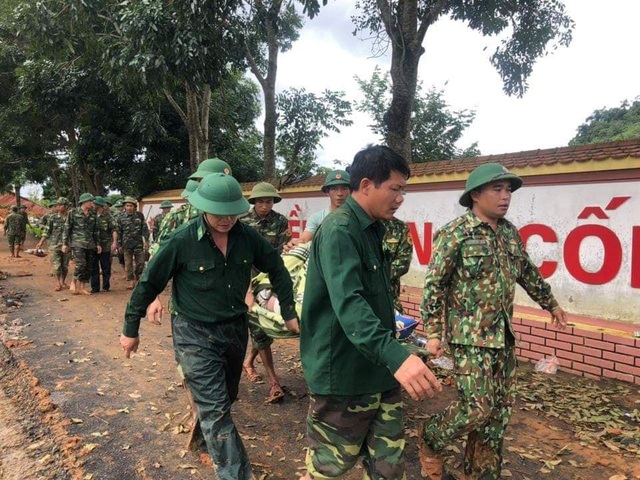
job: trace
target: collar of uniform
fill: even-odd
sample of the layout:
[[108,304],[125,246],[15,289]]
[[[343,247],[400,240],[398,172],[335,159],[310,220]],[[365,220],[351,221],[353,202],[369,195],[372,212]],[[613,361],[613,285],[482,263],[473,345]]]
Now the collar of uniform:
[[[200,241],[207,236],[208,231],[207,226],[204,219],[204,214],[201,213],[196,220],[197,229],[196,227],[197,235],[197,240]],[[237,221],[228,233],[228,237],[236,236],[242,228],[240,221]]]
[[[466,213],[467,220],[472,228],[476,228],[482,225],[489,225],[483,221],[469,208]],[[499,228],[506,223],[506,219],[500,218],[497,223]]]
[[362,230],[366,229],[376,222],[376,221],[371,218],[358,203],[350,195],[346,201],[345,205],[347,205],[355,214],[356,218],[357,218]]

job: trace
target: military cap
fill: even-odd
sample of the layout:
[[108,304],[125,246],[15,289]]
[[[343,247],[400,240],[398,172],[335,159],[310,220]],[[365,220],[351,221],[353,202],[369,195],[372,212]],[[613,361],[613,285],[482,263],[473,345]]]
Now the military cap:
[[512,193],[522,186],[523,182],[521,178],[511,172],[505,167],[498,163],[486,163],[475,168],[468,177],[464,191],[459,200],[460,205],[471,209],[473,203],[470,194],[475,189],[495,181],[505,180],[509,180],[511,184]]
[[181,193],[181,197],[186,199],[191,193],[195,191],[198,185],[198,184],[195,180],[189,179],[186,185],[184,190]]
[[95,196],[93,200],[93,203],[98,206],[104,207],[106,206],[106,202],[104,198],[100,196]]
[[212,173],[203,178],[196,190],[189,195],[188,199],[189,203],[199,210],[213,215],[226,216],[232,216],[239,215],[248,211],[250,207],[249,202],[244,198],[240,184],[233,177],[220,173]]
[[273,198],[275,204],[281,201],[281,198],[276,189],[273,185],[267,182],[262,182],[257,184],[253,187],[252,191],[248,199],[249,203],[255,204],[256,199],[261,198]]
[[160,205],[160,209],[173,208],[173,204],[169,201],[167,200],[163,200]]
[[49,202],[49,206],[50,208],[58,205],[58,199],[54,199]]
[[112,206],[113,205],[113,201],[108,197],[104,197],[104,199],[105,203],[109,206]]
[[94,197],[92,194],[87,192],[88,193],[85,193],[81,194],[78,200],[78,204],[80,205],[84,203],[89,201],[93,201]]
[[123,207],[124,204],[123,203],[122,199],[119,199],[115,202],[114,207],[118,208]]
[[65,197],[59,197],[57,200],[57,204],[59,205],[63,205],[67,206],[70,204],[69,200]]
[[125,204],[129,203],[135,205],[137,205],[137,201],[134,197],[130,196],[126,196],[123,201],[123,204]]
[[328,173],[326,177],[325,182],[322,187],[321,190],[326,193],[329,187],[333,186],[342,185],[350,186],[350,176],[346,171],[342,170],[335,170]]
[[197,171],[192,174],[189,179],[195,180],[199,180],[211,173],[222,173],[228,175],[232,175],[232,170],[228,163],[216,157],[208,159],[199,164]]

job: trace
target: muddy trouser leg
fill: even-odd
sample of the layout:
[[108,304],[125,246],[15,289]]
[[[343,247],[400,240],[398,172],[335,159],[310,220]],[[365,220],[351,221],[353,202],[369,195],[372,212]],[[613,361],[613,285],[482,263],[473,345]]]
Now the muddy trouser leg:
[[74,279],[82,283],[86,283],[89,278],[90,268],[91,263],[88,260],[87,249],[80,247],[73,247],[73,256],[75,260]]
[[134,280],[133,266],[134,254],[134,250],[124,248],[124,262],[127,280],[130,281]]
[[247,453],[231,416],[231,404],[237,397],[243,362],[248,339],[248,326],[246,318],[242,317],[223,323],[210,324],[188,320],[180,315],[175,315],[173,322],[173,338],[175,351],[186,382],[196,404],[200,423],[217,476],[221,480],[251,480],[251,467]]
[[10,252],[12,256],[15,254],[16,236],[15,234],[8,234],[7,237]]
[[514,348],[494,349],[452,344],[456,387],[458,391],[458,398],[446,407],[444,411],[431,417],[425,424],[424,442],[437,453],[455,439],[464,435],[469,434],[465,456],[465,473],[472,480],[496,480],[500,478],[502,458],[502,446],[505,430],[510,418],[515,395],[515,378],[516,362]]
[[110,290],[111,264],[111,254],[109,250],[102,252],[99,256],[100,267],[102,274],[102,288],[106,291]]
[[134,268],[134,278],[137,282],[140,278],[144,269],[145,263],[145,256],[144,249],[140,248],[136,248],[133,252]]
[[[63,273],[64,255],[59,248],[53,248],[49,249],[49,253],[53,276],[60,277],[64,274]],[[67,264],[64,268],[68,268],[68,260]]]
[[100,292],[100,254],[97,254],[92,257],[91,268],[90,283],[92,292]]

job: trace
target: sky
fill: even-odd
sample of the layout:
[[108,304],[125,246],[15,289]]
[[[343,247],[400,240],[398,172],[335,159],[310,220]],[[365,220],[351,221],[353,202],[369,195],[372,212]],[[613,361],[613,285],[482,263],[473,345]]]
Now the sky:
[[[419,76],[425,91],[431,86],[444,90],[446,100],[453,110],[474,109],[477,117],[457,146],[464,149],[476,141],[483,155],[506,153],[566,146],[578,128],[595,109],[618,107],[624,99],[633,100],[640,95],[640,63],[638,59],[638,20],[640,16],[640,0],[610,0],[605,3],[594,0],[564,0],[566,10],[575,22],[572,42],[569,47],[562,47],[537,62],[529,79],[529,89],[522,98],[510,97],[503,93],[501,78],[488,60],[495,47],[495,39],[488,39],[459,22],[443,18],[430,27],[423,44],[426,50],[420,61]],[[344,90],[350,100],[362,98],[353,76],[368,79],[377,64],[385,73],[389,69],[390,57],[372,58],[371,42],[354,37],[350,17],[353,13],[353,1],[330,0],[315,19],[307,21],[298,40],[290,51],[280,54],[277,90],[300,86],[319,94],[325,89]],[[369,130],[371,119],[365,114],[354,112],[354,124],[323,140],[322,149],[317,152],[319,164],[330,166],[335,158],[349,165],[354,154],[368,143],[380,143],[381,139]]]

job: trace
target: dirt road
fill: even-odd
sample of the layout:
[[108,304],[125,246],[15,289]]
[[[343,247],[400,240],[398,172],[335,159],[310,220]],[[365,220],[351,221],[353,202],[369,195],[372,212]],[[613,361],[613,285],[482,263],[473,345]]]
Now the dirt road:
[[[128,296],[120,267],[115,265],[111,292],[76,298],[67,291],[55,292],[47,258],[25,255],[23,259],[8,259],[6,243],[0,247],[0,270],[9,276],[0,282],[0,335],[8,349],[0,347],[0,479],[197,479],[214,478],[213,471],[194,454],[186,451],[188,406],[175,368],[168,321],[158,327],[144,322],[141,332],[141,351],[130,360],[123,358],[118,342],[123,312]],[[588,479],[640,479],[640,442],[639,423],[640,395],[636,386],[622,383],[589,381],[566,375],[546,376],[531,373],[530,366],[521,366],[520,394],[505,442],[505,478],[569,480]],[[279,375],[289,393],[280,405],[263,405],[269,386],[242,381],[239,401],[234,405],[233,416],[245,442],[258,479],[294,479],[304,471],[305,421],[308,397],[302,376],[297,341],[276,341],[274,355]],[[407,398],[406,422],[408,478],[420,478],[415,439],[417,422],[438,410],[456,393],[448,386],[443,394],[434,401],[416,403]],[[459,470],[463,445],[460,441],[447,452],[450,469]],[[362,478],[361,469],[346,478]],[[446,371],[439,374],[446,381]]]

